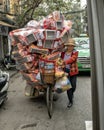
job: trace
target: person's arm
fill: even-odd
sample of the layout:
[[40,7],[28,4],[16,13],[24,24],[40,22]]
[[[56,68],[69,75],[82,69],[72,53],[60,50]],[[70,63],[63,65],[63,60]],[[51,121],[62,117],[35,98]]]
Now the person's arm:
[[72,56],[67,60],[63,61],[66,63],[64,64],[70,64],[76,61],[78,57],[78,51],[74,51],[76,52],[73,52]]

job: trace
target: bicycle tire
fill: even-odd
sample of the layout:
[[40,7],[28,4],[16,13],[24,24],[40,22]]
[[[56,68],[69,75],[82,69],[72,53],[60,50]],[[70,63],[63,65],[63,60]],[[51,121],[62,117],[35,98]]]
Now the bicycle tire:
[[46,97],[47,108],[49,117],[51,118],[53,114],[53,97],[52,86],[48,86],[47,88]]

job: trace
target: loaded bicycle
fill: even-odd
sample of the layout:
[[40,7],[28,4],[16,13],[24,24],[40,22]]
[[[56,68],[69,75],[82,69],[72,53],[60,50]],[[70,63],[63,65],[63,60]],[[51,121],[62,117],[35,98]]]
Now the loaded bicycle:
[[[26,86],[27,84],[26,90],[30,89],[30,94],[27,91],[26,95],[37,95],[40,90],[44,91],[46,95],[46,100],[48,112],[50,118],[52,117],[53,99],[53,92],[60,86],[63,86],[67,84],[67,78],[59,80],[58,82],[56,79],[56,72],[58,67],[56,67],[56,60],[60,57],[60,53],[61,53],[64,47],[64,44],[68,39],[70,35],[69,31],[71,27],[71,22],[69,21],[65,21],[63,16],[59,11],[55,11],[46,18],[41,21],[34,21],[34,20],[27,23],[27,25],[23,28],[18,29],[14,30],[9,33],[11,44],[13,46],[13,50],[12,53],[13,57],[16,62],[16,69],[18,69],[19,70],[26,81]],[[37,78],[39,74],[40,74],[40,78],[38,80]],[[50,15],[51,17],[53,19],[50,19]],[[58,72],[61,73],[61,71]]]

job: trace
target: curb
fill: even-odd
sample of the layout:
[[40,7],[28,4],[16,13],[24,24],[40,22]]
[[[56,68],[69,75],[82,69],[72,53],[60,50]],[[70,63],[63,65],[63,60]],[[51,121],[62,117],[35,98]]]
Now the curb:
[[12,72],[14,73],[10,72],[9,71],[10,75],[10,79],[11,78],[17,74],[19,72],[17,71]]

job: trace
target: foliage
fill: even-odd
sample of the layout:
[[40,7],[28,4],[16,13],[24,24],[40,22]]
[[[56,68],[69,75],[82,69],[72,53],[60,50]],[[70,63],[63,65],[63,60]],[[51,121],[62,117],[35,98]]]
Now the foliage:
[[[21,0],[21,5],[14,5],[15,7],[16,12],[15,15],[16,16],[15,19],[15,25],[19,26],[17,27],[22,27],[29,21],[33,19],[37,20],[37,21],[41,19],[56,10],[57,10],[64,14],[66,20],[71,20],[73,23],[73,29],[77,30],[75,32],[76,34],[80,34],[81,32],[81,28],[82,22],[81,24],[81,19],[83,16],[83,12],[86,12],[82,10],[80,6],[80,0]],[[19,7],[21,10],[20,12],[18,9]],[[84,17],[87,15],[84,13],[85,16]]]
[[[56,10],[62,11],[60,12],[62,13],[70,11],[80,10],[80,6],[79,2],[78,2],[75,0],[74,0],[74,4],[71,0],[63,1],[65,0],[56,0],[58,1],[54,0],[28,0],[30,1],[26,0],[25,0],[21,6],[22,10],[22,13],[18,15],[20,16],[16,18],[18,18],[18,22],[20,22],[19,24],[19,26],[21,22],[28,21],[31,19],[35,19],[38,20],[42,18],[44,15],[44,17]],[[64,14],[67,20],[68,19],[73,19],[73,15],[70,13],[71,14],[67,13],[69,14]]]
[[22,2],[21,1],[22,4],[20,6],[21,11],[19,12],[18,10],[16,14],[17,15],[16,18],[16,22],[17,26],[22,27],[30,20],[33,19],[34,13],[34,12],[36,9],[37,7],[38,9],[39,4],[43,1],[41,0],[24,0],[26,1],[22,0],[21,0]]

